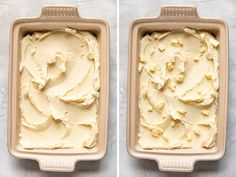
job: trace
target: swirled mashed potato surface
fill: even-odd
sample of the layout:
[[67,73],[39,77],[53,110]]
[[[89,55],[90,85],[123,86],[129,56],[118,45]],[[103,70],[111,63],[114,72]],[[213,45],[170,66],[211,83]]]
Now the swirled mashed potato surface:
[[84,31],[79,31],[69,28],[46,32],[35,32],[24,37],[21,42],[20,84],[20,111],[21,115],[20,136],[19,142],[22,147],[28,149],[53,149],[76,148],[92,148],[96,146],[98,129],[97,124],[97,118],[99,91],[100,86],[99,69],[99,46],[96,38],[92,33]]
[[167,149],[200,148],[210,148],[214,146],[216,142],[216,136],[217,132],[216,121],[217,100],[219,87],[218,64],[219,57],[217,47],[218,49],[219,43],[214,36],[207,32],[203,31],[198,31],[188,28],[165,32],[155,32],[148,34],[141,38],[140,45],[139,72],[140,81],[139,86],[139,108],[140,126],[138,144],[144,149]]

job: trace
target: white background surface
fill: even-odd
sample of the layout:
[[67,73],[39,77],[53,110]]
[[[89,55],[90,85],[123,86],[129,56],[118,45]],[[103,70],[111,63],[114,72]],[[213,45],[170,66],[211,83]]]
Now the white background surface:
[[[91,177],[111,177],[116,176],[116,80],[116,0],[52,0],[0,0],[0,177]],[[236,86],[236,12],[236,1],[232,0],[160,0],[120,0],[120,56],[119,60],[120,64],[120,132],[120,177],[142,177],[146,176],[151,177],[236,177],[236,155],[235,151],[236,147],[236,94],[235,90]],[[84,162],[78,163],[75,173],[46,173],[39,170],[37,162],[28,160],[21,160],[11,157],[7,151],[7,94],[8,69],[9,35],[10,25],[16,18],[38,16],[41,12],[41,6],[47,4],[67,4],[79,6],[79,12],[81,16],[105,19],[109,22],[110,26],[111,41],[110,70],[110,100],[109,123],[108,150],[105,158],[100,161],[92,162]],[[126,121],[127,81],[128,47],[128,30],[130,22],[134,19],[140,17],[159,16],[160,4],[187,4],[196,5],[200,17],[210,17],[224,19],[229,25],[229,94],[228,120],[227,143],[226,153],[222,160],[211,162],[203,162],[197,163],[195,172],[186,174],[160,172],[157,168],[156,162],[147,160],[138,160],[129,156],[126,149]]]
[[161,1],[153,0],[121,0],[120,3],[120,71],[127,71],[128,57],[128,31],[129,25],[133,19],[140,17],[147,17],[158,16],[160,11],[160,6],[163,4],[190,4],[196,6],[199,14],[202,17],[217,18],[225,20],[228,24],[229,28],[229,95],[228,118],[227,145],[225,156],[221,160],[213,162],[200,162],[195,166],[196,172],[187,174],[179,173],[172,173],[160,172],[157,168],[157,162],[146,160],[138,160],[128,155],[125,145],[126,143],[125,134],[127,90],[127,72],[120,72],[120,101],[121,105],[120,112],[120,166],[120,177],[142,177],[146,176],[151,177],[236,177],[236,152],[235,154],[236,146],[236,91],[235,93],[236,85],[236,1],[232,0],[159,0]]
[[[116,0],[110,0],[97,1],[89,0],[39,0],[0,0],[0,177],[78,177],[112,177],[116,176],[116,98],[116,27]],[[77,163],[77,167],[75,173],[48,173],[39,171],[38,163],[34,161],[16,159],[10,156],[7,150],[7,98],[8,94],[7,92],[8,72],[9,34],[10,26],[14,20],[23,17],[39,16],[41,12],[41,7],[48,4],[59,4],[61,5],[66,4],[79,6],[79,12],[82,17],[100,18],[108,21],[110,25],[111,42],[110,67],[110,97],[109,120],[108,150],[105,158],[99,161],[91,162],[81,162]]]

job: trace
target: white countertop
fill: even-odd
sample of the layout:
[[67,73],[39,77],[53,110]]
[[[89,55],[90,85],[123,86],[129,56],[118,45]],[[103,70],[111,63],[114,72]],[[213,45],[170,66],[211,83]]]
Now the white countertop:
[[10,26],[14,20],[23,17],[28,17],[39,16],[41,12],[41,6],[49,4],[59,4],[61,5],[66,4],[78,6],[80,15],[84,17],[97,18],[105,19],[109,22],[111,34],[116,34],[116,1],[106,0],[98,1],[88,0],[90,1],[80,0],[0,0],[0,177],[53,177],[57,176],[62,177],[112,177],[116,176],[116,136],[114,136],[116,133],[116,42],[112,42],[112,41],[116,41],[116,35],[111,35],[110,60],[110,98],[109,117],[108,150],[106,156],[101,161],[87,162],[79,162],[74,173],[53,173],[41,172],[37,162],[29,160],[24,160],[16,159],[9,155],[7,148],[7,99],[8,95],[7,86],[8,79],[9,41],[9,36]]
[[[62,177],[116,177],[116,73],[116,0],[110,0],[97,1],[93,0],[13,0],[0,0],[0,177],[53,177],[57,176]],[[120,0],[120,95],[120,173],[120,177],[142,177],[146,176],[151,177],[236,177],[236,153],[233,152],[236,148],[236,92],[234,92],[236,85],[236,3],[234,0],[163,0],[159,1],[155,0]],[[40,171],[37,162],[29,160],[22,160],[11,157],[7,151],[7,94],[9,47],[9,32],[11,23],[17,18],[26,17],[39,16],[41,12],[41,6],[49,4],[67,4],[79,6],[79,12],[81,16],[95,18],[99,18],[107,20],[110,25],[111,42],[110,49],[111,53],[110,62],[110,94],[109,123],[108,150],[105,158],[99,161],[89,162],[78,162],[75,173],[49,173]],[[229,27],[229,96],[228,119],[227,146],[225,155],[221,160],[213,162],[200,162],[196,164],[194,173],[185,174],[160,172],[157,167],[156,162],[147,160],[139,160],[132,157],[127,153],[126,146],[126,122],[127,80],[128,46],[128,29],[131,21],[137,17],[159,16],[160,4],[174,4],[191,4],[196,6],[200,17],[209,17],[223,19],[228,23]]]
[[139,160],[132,157],[128,154],[125,146],[126,142],[125,136],[127,97],[127,72],[120,72],[120,122],[120,166],[120,177],[142,177],[146,176],[151,177],[221,177],[236,177],[236,153],[234,152],[236,149],[236,91],[235,93],[236,85],[236,1],[230,0],[153,0],[120,0],[120,47],[121,45],[120,54],[120,71],[127,71],[128,63],[128,30],[130,22],[134,19],[140,17],[147,17],[158,16],[160,11],[160,6],[163,4],[190,4],[196,6],[200,17],[218,18],[224,20],[228,23],[229,29],[229,95],[228,118],[227,141],[227,146],[225,155],[221,160],[212,162],[198,162],[195,167],[196,171],[187,174],[179,173],[174,173],[160,172],[157,167],[157,163],[150,160]]

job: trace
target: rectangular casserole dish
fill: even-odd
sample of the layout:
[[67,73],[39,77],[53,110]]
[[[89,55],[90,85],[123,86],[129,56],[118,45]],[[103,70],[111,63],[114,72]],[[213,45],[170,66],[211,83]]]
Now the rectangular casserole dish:
[[[8,125],[8,148],[11,155],[18,158],[38,160],[41,171],[47,171],[70,172],[74,170],[77,161],[97,160],[102,158],[105,155],[107,143],[108,106],[109,94],[109,27],[107,22],[97,19],[93,19],[81,18],[78,13],[76,7],[66,6],[48,6],[42,8],[41,16],[36,18],[28,18],[16,20],[11,27],[10,40],[10,51],[9,74],[9,82]],[[58,29],[65,29],[67,26],[75,29],[88,31],[94,34],[97,38],[99,44],[100,54],[100,92],[98,112],[98,132],[97,145],[91,149],[85,149],[80,150],[72,149],[38,150],[26,150],[19,145],[20,111],[19,107],[20,81],[20,76],[19,65],[21,58],[20,42],[25,35],[37,31],[48,31]]]
[[[210,19],[200,18],[197,13],[196,8],[192,6],[165,6],[161,8],[161,12],[159,17],[149,18],[143,18],[137,19],[131,24],[129,38],[129,63],[128,104],[127,117],[128,115],[127,124],[127,145],[128,151],[133,157],[144,159],[149,159],[157,161],[160,170],[165,171],[189,172],[193,171],[195,162],[200,161],[216,160],[221,158],[224,154],[225,150],[226,138],[227,108],[228,92],[228,28],[226,23],[217,19]],[[216,144],[213,148],[209,149],[200,148],[188,149],[162,150],[144,150],[137,144],[139,129],[139,111],[138,106],[139,84],[138,60],[139,56],[139,41],[145,34],[157,31],[168,31],[176,29],[182,29],[186,27],[193,28],[193,29],[206,31],[216,36],[216,39],[220,42],[219,53],[219,92],[217,112],[217,127],[218,131],[216,139]]]

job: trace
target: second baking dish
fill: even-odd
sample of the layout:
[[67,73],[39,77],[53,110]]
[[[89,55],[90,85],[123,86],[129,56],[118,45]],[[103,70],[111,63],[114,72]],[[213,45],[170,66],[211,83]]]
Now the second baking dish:
[[[165,6],[161,8],[161,13],[159,17],[138,19],[133,22],[130,29],[129,48],[129,74],[128,103],[127,138],[127,147],[130,154],[136,158],[151,159],[157,161],[160,170],[169,171],[177,171],[188,172],[193,170],[196,161],[207,160],[215,160],[221,158],[223,155],[225,150],[226,132],[227,108],[228,82],[228,30],[227,26],[223,21],[214,19],[206,19],[198,17],[198,15],[195,7],[189,6]],[[219,55],[219,91],[217,111],[216,115],[217,125],[216,125],[218,132],[216,136],[216,145],[213,147],[208,149],[204,148],[177,149],[154,149],[156,148],[142,149],[138,143],[138,139],[140,120],[140,114],[138,105],[139,87],[139,69],[138,69],[140,57],[140,40],[147,34],[151,34],[154,32],[166,32],[175,30],[186,29],[184,28],[194,29],[207,32],[214,35],[221,45],[218,49]]]

